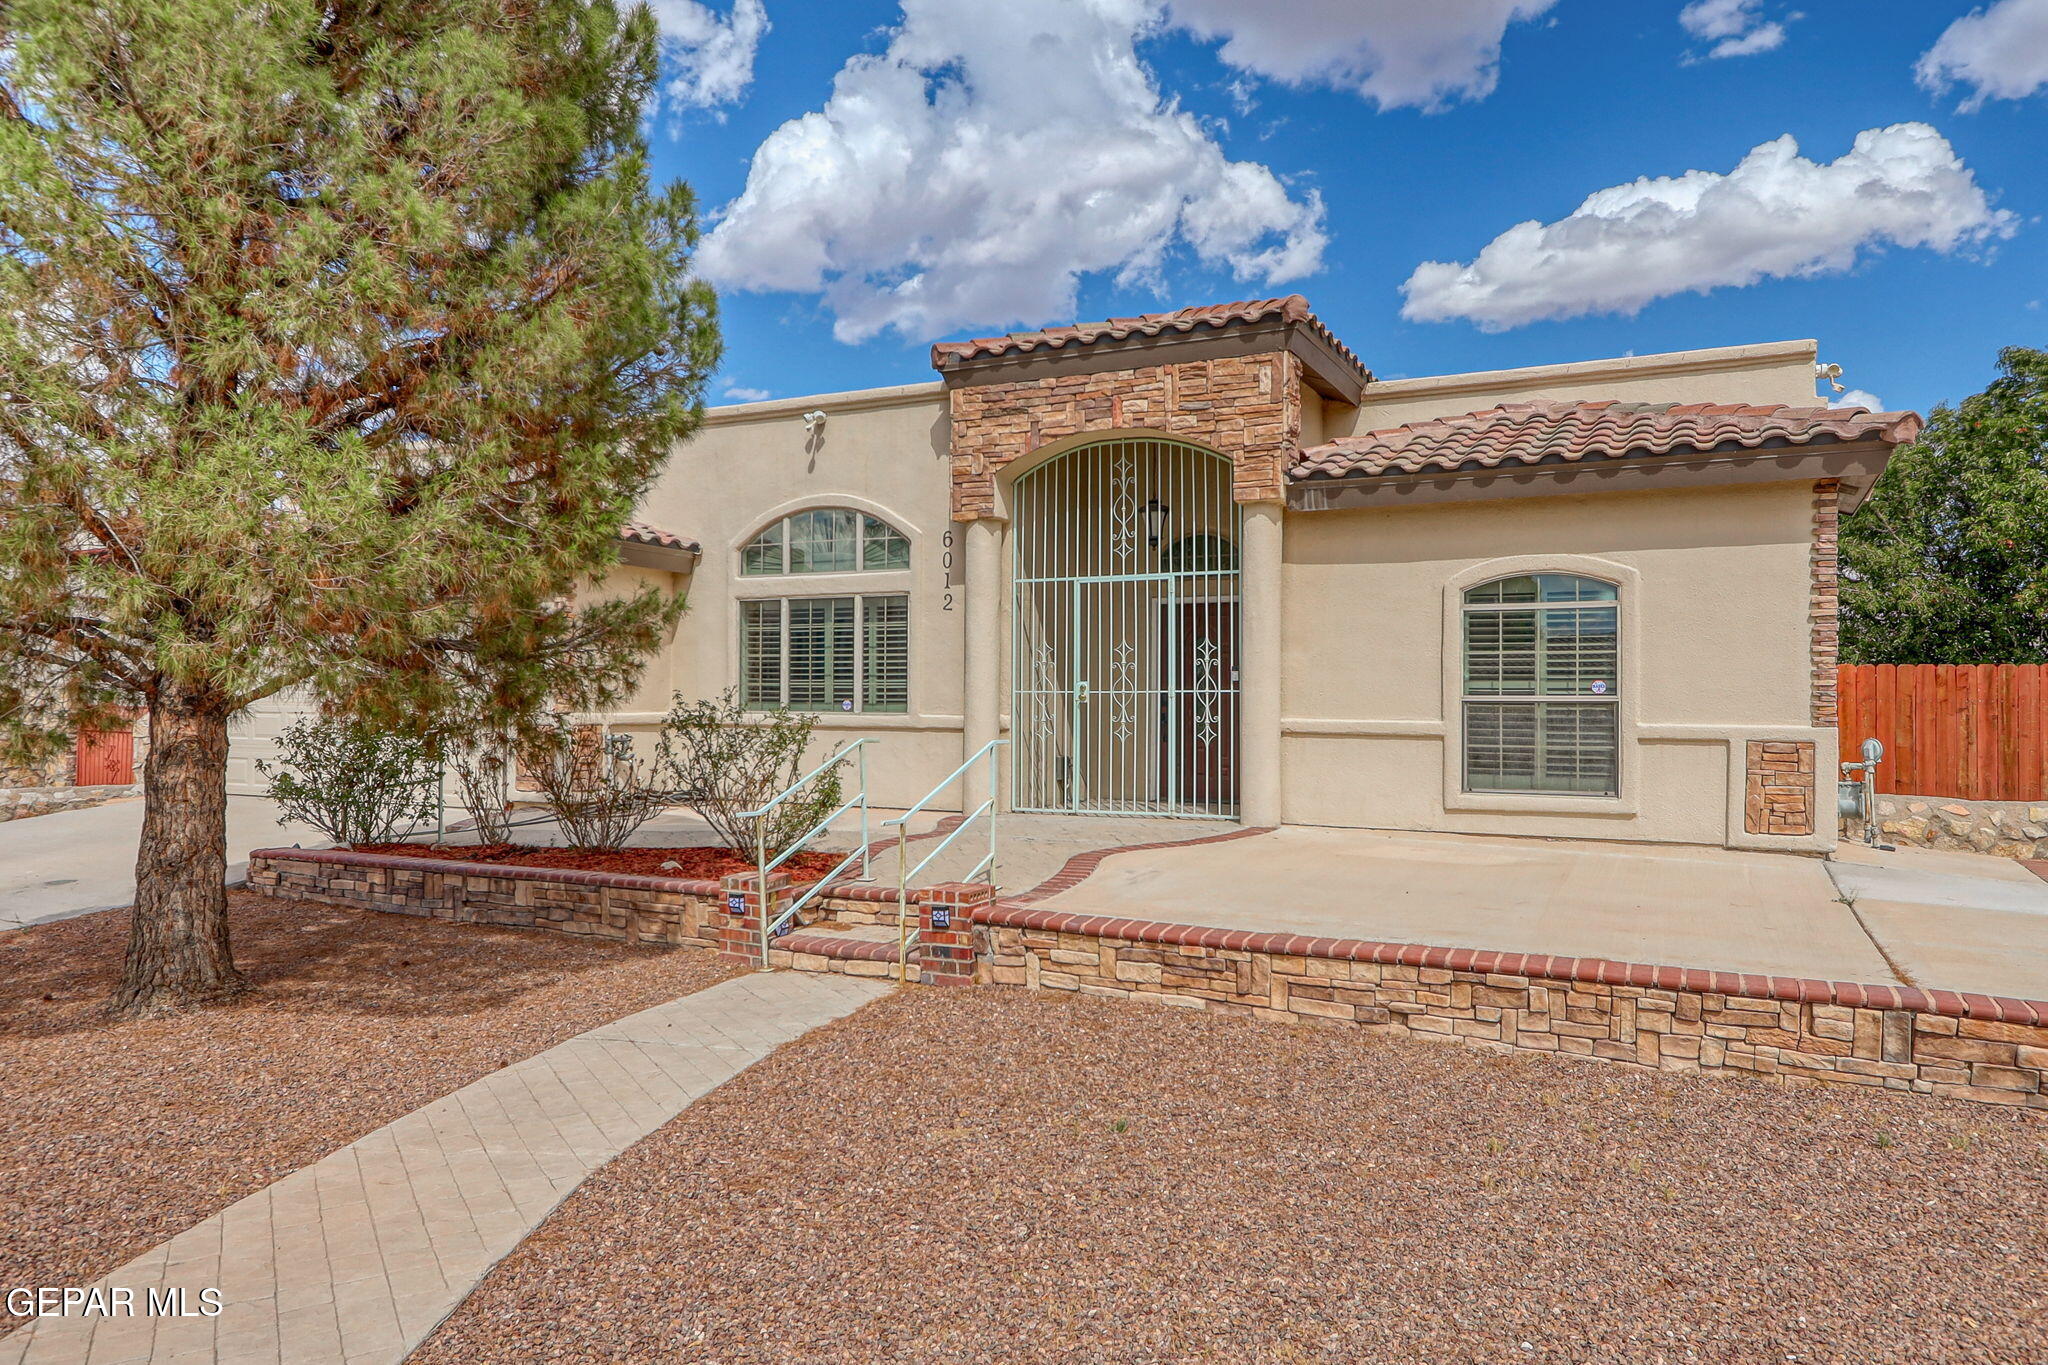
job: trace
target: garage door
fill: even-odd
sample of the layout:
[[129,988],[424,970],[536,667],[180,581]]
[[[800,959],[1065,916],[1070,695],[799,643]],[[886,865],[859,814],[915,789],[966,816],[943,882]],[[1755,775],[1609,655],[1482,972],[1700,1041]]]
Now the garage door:
[[231,719],[227,782],[230,795],[263,795],[267,789],[267,780],[256,770],[257,759],[274,760],[276,737],[293,722],[314,712],[314,703],[305,692],[295,690],[277,694],[253,704]]

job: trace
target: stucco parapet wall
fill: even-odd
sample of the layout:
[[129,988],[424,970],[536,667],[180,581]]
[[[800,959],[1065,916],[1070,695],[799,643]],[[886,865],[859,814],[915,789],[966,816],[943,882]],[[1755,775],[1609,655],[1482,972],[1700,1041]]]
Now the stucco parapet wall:
[[946,400],[946,384],[936,380],[909,384],[707,407],[704,417],[704,426],[719,426],[788,418],[821,409],[829,415],[869,410],[925,406],[943,408]]
[[1515,390],[1557,381],[1581,382],[1605,379],[1636,379],[1665,375],[1698,374],[1777,363],[1811,362],[1817,354],[1817,341],[1807,339],[1599,359],[1506,369],[1376,380],[1367,391],[1367,403],[1389,399]]

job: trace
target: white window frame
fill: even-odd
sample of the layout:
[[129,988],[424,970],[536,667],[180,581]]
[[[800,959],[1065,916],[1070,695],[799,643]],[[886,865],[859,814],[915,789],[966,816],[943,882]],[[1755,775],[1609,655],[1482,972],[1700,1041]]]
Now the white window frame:
[[[736,547],[735,578],[750,582],[788,578],[808,581],[845,575],[902,573],[909,570],[916,540],[898,521],[870,508],[849,502],[808,504],[784,512],[761,523]],[[849,568],[815,569],[798,572],[790,567],[791,545],[791,522],[810,513],[844,512],[854,516],[854,564]],[[866,566],[867,522],[871,519],[879,523],[905,545],[903,564],[870,568]],[[746,563],[747,551],[770,530],[780,530],[780,568],[750,573]]]
[[[1442,776],[1443,807],[1448,812],[1589,815],[1628,818],[1639,814],[1641,736],[1639,718],[1644,676],[1639,657],[1642,638],[1640,573],[1626,564],[1585,555],[1508,556],[1473,564],[1448,578],[1442,586],[1442,713],[1444,721]],[[1573,793],[1469,791],[1465,789],[1464,594],[1470,589],[1498,579],[1546,573],[1604,580],[1617,588],[1620,690],[1616,710],[1618,796]]]
[[[763,713],[785,709],[803,715],[828,715],[851,714],[881,716],[913,715],[912,696],[911,594],[906,587],[875,591],[825,591],[791,594],[751,594],[735,599],[735,657],[743,710]],[[790,663],[790,603],[804,601],[840,600],[852,600],[852,705],[790,707],[788,701]],[[866,606],[867,600],[901,599],[904,605],[903,701],[900,706],[870,709],[865,698]],[[748,606],[772,602],[778,604],[780,705],[759,705],[744,699],[748,663]]]

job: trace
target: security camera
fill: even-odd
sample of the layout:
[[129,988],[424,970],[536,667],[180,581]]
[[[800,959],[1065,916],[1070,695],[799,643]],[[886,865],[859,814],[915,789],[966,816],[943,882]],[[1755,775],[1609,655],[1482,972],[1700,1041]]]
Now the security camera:
[[1843,373],[1842,366],[1834,363],[1817,363],[1814,367],[1817,378],[1827,381],[1835,394],[1845,393],[1845,387],[1838,381]]
[[803,424],[807,435],[815,434],[818,428],[825,422],[827,415],[824,410],[813,410],[803,414]]

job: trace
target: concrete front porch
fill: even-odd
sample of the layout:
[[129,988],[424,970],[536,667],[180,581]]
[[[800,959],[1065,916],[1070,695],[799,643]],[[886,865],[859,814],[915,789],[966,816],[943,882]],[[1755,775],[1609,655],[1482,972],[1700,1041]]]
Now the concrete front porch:
[[[1834,859],[1701,848],[1293,827],[1216,839],[1216,831],[1163,821],[1115,832],[1127,844],[1181,839],[1199,842],[1116,852],[1107,837],[1093,845],[1100,854],[1034,891],[1006,877],[1005,896],[1049,911],[1248,931],[1651,964],[1814,980],[1914,986],[2031,1000],[2048,999],[2048,884],[2011,860],[1917,850],[1887,853],[1844,844]],[[1033,869],[1045,867],[1053,830],[1033,841]],[[1030,830],[1026,817],[1006,817],[1006,841]],[[1058,832],[1072,840],[1089,822],[1068,820]]]

